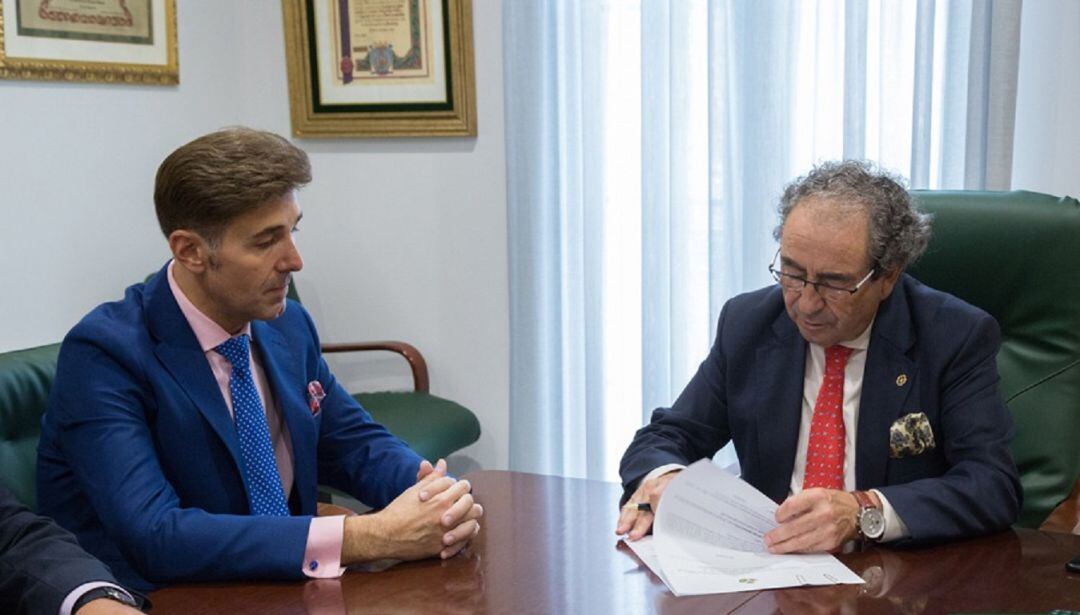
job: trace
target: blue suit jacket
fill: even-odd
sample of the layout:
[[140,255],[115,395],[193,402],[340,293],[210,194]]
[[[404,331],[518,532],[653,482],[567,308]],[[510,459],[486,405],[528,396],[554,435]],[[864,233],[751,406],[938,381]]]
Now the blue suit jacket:
[[[248,578],[303,579],[301,570],[311,517],[316,511],[316,484],[327,484],[350,493],[370,506],[381,508],[414,483],[420,457],[379,425],[340,387],[322,358],[314,324],[299,303],[289,302],[283,315],[272,321],[252,321],[252,341],[290,433],[294,465],[294,487],[289,501],[293,517],[250,517],[236,430],[208,362],[172,294],[164,268],[146,283],[130,287],[121,301],[101,305],[84,318],[64,339],[42,431],[38,457],[38,508],[75,534],[84,547],[109,565],[123,583],[147,590],[160,583]],[[317,379],[326,393],[318,415],[309,410],[307,385]]]
[[[1013,432],[1012,421],[999,392],[996,356],[1000,343],[999,327],[990,315],[952,296],[929,288],[904,273],[890,296],[880,305],[870,338],[857,428],[856,489],[879,488],[906,524],[914,542],[988,533],[1008,527],[1017,518],[1022,493],[1009,445]],[[788,496],[800,424],[807,343],[785,311],[779,287],[773,286],[733,298],[722,309],[715,346],[671,408],[656,409],[649,424],[639,431],[623,457],[620,470],[626,493],[650,470],[668,463],[688,463],[712,454],[733,439],[744,479],[778,503]],[[890,426],[901,417],[918,411],[927,414],[937,447],[914,456],[890,457]],[[897,384],[900,374],[908,376],[905,384]]]

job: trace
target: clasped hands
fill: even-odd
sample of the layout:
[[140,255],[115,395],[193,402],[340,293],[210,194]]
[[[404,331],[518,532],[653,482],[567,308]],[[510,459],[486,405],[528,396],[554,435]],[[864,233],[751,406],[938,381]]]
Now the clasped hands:
[[[779,525],[763,537],[770,554],[836,552],[846,542],[857,537],[857,519],[859,504],[852,493],[839,490],[812,488],[787,498],[776,511],[776,520]],[[634,542],[649,533],[664,490],[679,470],[675,470],[655,478],[644,480],[620,511],[615,533]],[[639,511],[636,503],[649,502],[653,511]],[[878,499],[871,491],[871,498]]]
[[483,507],[473,501],[469,480],[458,480],[448,476],[445,461],[440,459],[434,466],[425,459],[417,472],[417,483],[402,493],[387,506],[376,513],[347,517],[342,552],[342,565],[386,559],[414,560],[437,556],[444,560],[458,554],[480,531],[479,519],[483,516]]

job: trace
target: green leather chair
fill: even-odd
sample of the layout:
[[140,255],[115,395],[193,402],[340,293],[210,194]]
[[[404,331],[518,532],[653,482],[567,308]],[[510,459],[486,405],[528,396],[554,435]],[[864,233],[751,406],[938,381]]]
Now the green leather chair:
[[36,455],[41,426],[41,417],[45,411],[50,387],[54,377],[59,349],[59,343],[30,349],[0,353],[0,481],[21,501],[32,509],[36,507]]
[[934,214],[933,235],[927,251],[909,272],[926,284],[955,295],[987,311],[1000,323],[1003,341],[998,357],[1002,393],[1015,420],[1016,434],[1012,447],[1020,473],[1025,497],[1018,525],[1036,528],[1058,504],[1065,500],[1080,472],[1080,260],[1080,201],[1024,191],[1007,192],[913,191],[920,208]]
[[[413,389],[405,391],[361,392],[351,394],[374,418],[391,432],[406,442],[421,456],[434,462],[477,441],[481,433],[479,421],[471,411],[456,402],[430,394],[428,373],[425,359],[415,347],[404,342],[382,341],[383,342],[322,344],[322,353],[327,354],[354,352],[385,351],[397,353],[408,362],[412,373]],[[299,303],[300,299],[294,285],[290,284],[288,297]]]

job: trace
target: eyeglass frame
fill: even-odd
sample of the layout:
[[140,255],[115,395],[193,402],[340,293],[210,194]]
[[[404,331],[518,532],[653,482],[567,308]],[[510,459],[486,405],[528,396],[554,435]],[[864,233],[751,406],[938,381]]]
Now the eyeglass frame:
[[[877,271],[877,267],[871,267],[870,271],[852,288],[845,288],[831,285],[824,282],[815,282],[802,277],[780,271],[773,267],[780,255],[780,249],[778,249],[768,267],[769,271],[774,279],[780,286],[782,290],[802,293],[808,285],[813,286],[816,293],[824,300],[828,300],[829,295],[823,293],[821,288],[841,292],[847,292],[849,297],[857,293],[865,283],[869,281]],[[782,278],[803,283],[801,287],[795,288],[785,287],[782,282]],[[834,297],[834,301],[842,298]]]

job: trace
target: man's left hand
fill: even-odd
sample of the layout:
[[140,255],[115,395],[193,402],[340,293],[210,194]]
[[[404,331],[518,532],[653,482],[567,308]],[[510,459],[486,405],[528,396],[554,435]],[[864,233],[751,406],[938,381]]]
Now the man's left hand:
[[776,513],[776,520],[781,525],[764,535],[765,543],[771,553],[805,553],[837,551],[843,544],[857,536],[857,518],[860,506],[852,493],[832,489],[812,488],[790,497],[781,504]]
[[[444,560],[452,557],[462,550],[479,532],[479,520],[483,515],[483,507],[474,501],[470,493],[466,493],[444,514],[440,521],[441,525],[448,530],[444,537],[444,548],[440,555]],[[418,483],[430,474],[446,477],[448,470],[446,461],[440,458],[434,466],[427,460],[422,461],[417,474]],[[424,503],[457,481],[449,478],[429,483],[427,487],[419,493],[419,500]],[[473,520],[478,523],[470,526],[468,522]]]

